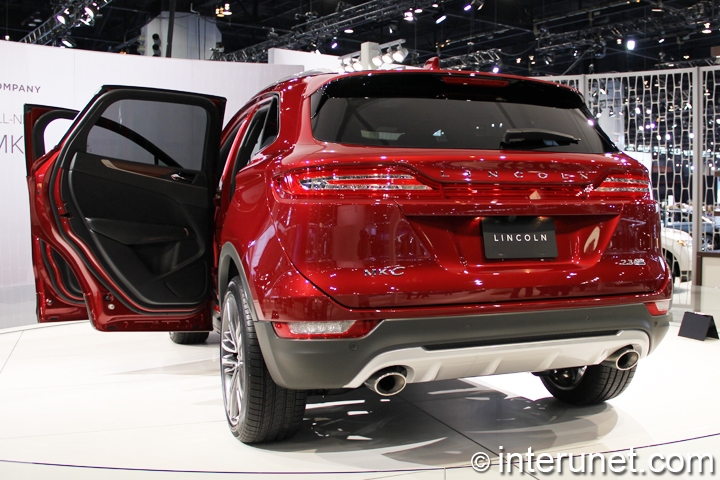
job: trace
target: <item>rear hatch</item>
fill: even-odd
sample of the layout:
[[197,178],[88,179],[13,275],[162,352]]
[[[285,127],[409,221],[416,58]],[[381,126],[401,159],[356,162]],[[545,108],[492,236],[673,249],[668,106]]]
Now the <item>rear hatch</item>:
[[272,209],[281,241],[294,265],[306,278],[341,304],[353,308],[388,308],[490,304],[651,293],[665,286],[667,271],[659,249],[659,221],[646,170],[634,160],[619,153],[593,123],[577,93],[536,82],[503,79],[467,85],[462,82],[473,77],[447,77],[425,73],[403,79],[405,87],[400,92],[391,77],[374,86],[365,76],[362,88],[367,97],[352,96],[358,84],[335,89],[331,86],[311,96],[315,139],[328,142],[319,153],[286,157],[283,170],[274,179],[276,203]]

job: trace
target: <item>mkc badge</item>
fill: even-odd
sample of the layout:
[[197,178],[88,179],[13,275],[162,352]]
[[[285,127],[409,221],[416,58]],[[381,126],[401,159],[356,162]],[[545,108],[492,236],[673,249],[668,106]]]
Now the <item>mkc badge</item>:
[[400,276],[404,274],[405,266],[390,266],[374,269],[364,269],[364,276]]

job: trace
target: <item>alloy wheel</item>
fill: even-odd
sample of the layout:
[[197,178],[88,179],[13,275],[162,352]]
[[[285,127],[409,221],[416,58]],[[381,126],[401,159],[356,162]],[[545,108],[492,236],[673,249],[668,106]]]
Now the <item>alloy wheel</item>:
[[242,344],[241,320],[237,302],[234,295],[228,294],[223,305],[222,318],[221,349],[221,374],[225,409],[229,423],[234,427],[238,424],[242,415],[245,372],[245,367]]

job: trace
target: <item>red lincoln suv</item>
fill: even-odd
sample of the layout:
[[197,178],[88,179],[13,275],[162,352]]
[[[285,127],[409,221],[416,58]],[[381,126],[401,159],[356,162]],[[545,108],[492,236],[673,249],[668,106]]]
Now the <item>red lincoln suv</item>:
[[[101,331],[169,331],[177,343],[201,343],[213,329],[219,332],[223,397],[230,429],[244,443],[275,441],[292,436],[301,425],[307,395],[366,386],[382,395],[396,395],[409,383],[516,372],[535,372],[554,397],[571,404],[591,404],[615,397],[631,382],[637,363],[658,345],[668,328],[672,282],[661,248],[659,214],[645,167],[619,151],[597,125],[578,92],[552,83],[511,76],[439,70],[431,66],[420,70],[300,75],[274,84],[256,95],[222,128],[225,99],[200,94],[117,86],[104,87],[81,113],[30,105],[25,110],[34,263],[40,322],[88,318]],[[57,118],[75,118],[58,147],[45,151],[42,132]]]

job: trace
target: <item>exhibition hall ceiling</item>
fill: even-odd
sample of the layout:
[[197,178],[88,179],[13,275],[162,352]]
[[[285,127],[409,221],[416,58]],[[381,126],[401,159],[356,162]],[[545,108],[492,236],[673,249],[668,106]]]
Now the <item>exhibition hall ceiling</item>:
[[[483,52],[496,51],[501,71],[522,75],[571,74],[645,70],[709,64],[714,61],[712,47],[720,46],[720,0],[658,0],[654,1],[584,0],[565,1],[535,0],[451,0],[435,2],[426,0],[245,0],[241,1],[95,0],[101,6],[93,19],[62,33],[63,37],[69,36],[78,48],[101,51],[136,53],[141,27],[175,3],[178,16],[196,15],[213,19],[222,33],[224,53],[241,52],[234,59],[263,60],[252,47],[259,44],[345,56],[359,50],[362,42],[371,41],[382,44],[404,38],[409,54],[404,64],[419,64],[436,54],[442,58],[459,57],[471,67],[488,70],[498,62],[482,56]],[[5,0],[0,23],[3,36],[17,42],[70,5],[80,12],[91,0]],[[60,44],[59,34],[39,43]],[[227,7],[232,14],[220,18],[215,14]],[[635,50],[628,50],[628,43],[633,41]],[[441,15],[448,17],[438,24]],[[474,51],[481,54],[469,58]]]

